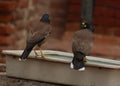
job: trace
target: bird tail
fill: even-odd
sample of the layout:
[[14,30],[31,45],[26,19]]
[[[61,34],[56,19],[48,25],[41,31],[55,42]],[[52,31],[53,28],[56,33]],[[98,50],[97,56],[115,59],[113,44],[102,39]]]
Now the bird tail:
[[72,62],[70,63],[70,67],[73,69],[80,71],[84,71],[85,69],[85,65],[84,61],[85,55],[82,53],[78,52],[77,51],[74,55]]
[[34,47],[29,47],[27,46],[24,50],[20,58],[19,57],[19,61],[25,61],[29,55],[31,51],[33,48]]

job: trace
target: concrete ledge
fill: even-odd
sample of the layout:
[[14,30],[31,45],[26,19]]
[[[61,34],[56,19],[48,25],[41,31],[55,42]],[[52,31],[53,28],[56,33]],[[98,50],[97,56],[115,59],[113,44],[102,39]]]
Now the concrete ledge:
[[[86,67],[87,66],[85,71],[81,72],[71,69],[70,70],[69,63],[71,62],[72,58],[72,54],[70,53],[61,52],[57,51],[44,51],[45,54],[47,58],[44,60],[39,57],[37,58],[39,59],[33,59],[34,55],[34,53],[32,52],[29,57],[30,57],[28,60],[21,62],[18,60],[18,58],[21,54],[24,51],[14,50],[7,50],[2,52],[5,54],[6,54],[6,65],[7,69],[6,69],[8,77],[9,76],[21,78],[35,80],[40,81],[44,81],[48,82],[64,84],[82,86],[120,86],[120,61],[113,60],[107,59],[105,59],[94,57],[87,56],[88,62],[86,63]],[[37,52],[39,52],[38,50]]]

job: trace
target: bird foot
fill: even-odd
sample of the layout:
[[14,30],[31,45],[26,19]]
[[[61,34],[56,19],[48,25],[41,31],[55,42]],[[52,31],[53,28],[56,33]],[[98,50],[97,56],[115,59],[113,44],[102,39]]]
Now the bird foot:
[[43,59],[47,58],[43,55],[41,55],[41,58]]
[[34,51],[36,60],[38,55],[39,56],[35,50]]
[[85,62],[87,62],[87,58],[85,56],[83,60]]
[[41,47],[40,50],[41,58],[44,59],[46,58],[43,52],[42,51]]
[[36,60],[38,56],[41,56],[42,59],[45,59],[46,58],[42,51],[42,49],[40,49],[40,55],[38,55],[38,53],[34,50]]

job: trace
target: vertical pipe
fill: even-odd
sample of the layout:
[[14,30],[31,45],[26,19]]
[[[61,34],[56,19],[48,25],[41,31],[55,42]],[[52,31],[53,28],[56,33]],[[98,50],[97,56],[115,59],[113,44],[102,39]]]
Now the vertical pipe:
[[93,21],[93,14],[94,12],[95,0],[82,0],[81,14],[81,23],[83,20],[92,25]]

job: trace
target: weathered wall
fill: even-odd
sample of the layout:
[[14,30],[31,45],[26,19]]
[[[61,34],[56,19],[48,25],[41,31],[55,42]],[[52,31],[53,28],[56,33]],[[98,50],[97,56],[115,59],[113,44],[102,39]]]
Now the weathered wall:
[[[95,41],[94,46],[91,52],[92,55],[98,56],[111,58],[116,59],[120,59],[120,52],[119,54],[120,48],[120,17],[119,18],[120,10],[120,1],[118,0],[96,0],[95,6],[94,17],[93,21],[95,29]],[[79,23],[80,15],[81,5],[81,1],[79,0],[68,0],[68,11],[67,16],[66,31],[63,37],[63,41],[64,40],[70,39],[68,40],[70,41],[73,35],[73,32],[79,29],[80,24]]]
[[[32,23],[39,19],[42,14],[46,12],[50,14],[52,22],[53,30],[52,34],[50,38],[42,47],[45,49],[50,49],[66,51],[71,52],[71,48],[72,38],[75,31],[79,30],[80,24],[79,24],[81,5],[81,0],[0,0],[0,51],[6,49],[24,49],[27,30],[27,26]],[[91,55],[95,56],[99,56],[107,58],[118,59],[120,59],[120,16],[119,18],[120,10],[120,0],[96,0],[96,2],[94,16],[93,22],[95,27],[95,42],[91,52]],[[21,85],[26,86],[26,82],[30,82],[30,86],[37,86],[37,84],[42,84],[38,82],[34,82],[34,85],[31,81],[27,81],[16,79],[8,80],[5,76],[1,77],[0,75],[0,79],[4,81],[9,80],[10,83],[11,81],[11,86],[15,86],[14,82],[15,82]],[[0,63],[5,63],[5,56],[1,54],[0,55]],[[3,86],[7,84],[3,82],[0,82],[0,83],[4,84]],[[43,84],[41,85],[45,86],[49,84]]]
[[[43,47],[45,49],[51,49],[58,50],[67,51],[71,52],[71,45],[72,37],[75,31],[79,29],[80,10],[81,8],[81,0],[1,0],[0,3],[0,50],[7,49],[24,49],[27,30],[27,26],[31,23],[39,19],[40,16],[44,13],[49,13],[51,17],[53,28],[52,36],[46,43]],[[119,25],[120,19],[119,15],[120,13],[120,2],[119,0],[113,1],[115,0],[96,0],[95,10],[94,14],[94,18],[93,20],[95,27],[95,41],[94,46],[91,52],[92,55],[105,57],[109,57],[109,58],[113,57],[113,59],[119,59],[120,55],[119,50],[120,52],[120,23]]]
[[34,21],[38,20],[40,16],[44,13],[49,13],[49,0],[43,1],[45,0],[1,0],[0,3],[0,50],[7,49],[23,49],[25,46],[25,42],[27,30],[28,29],[27,26]]

